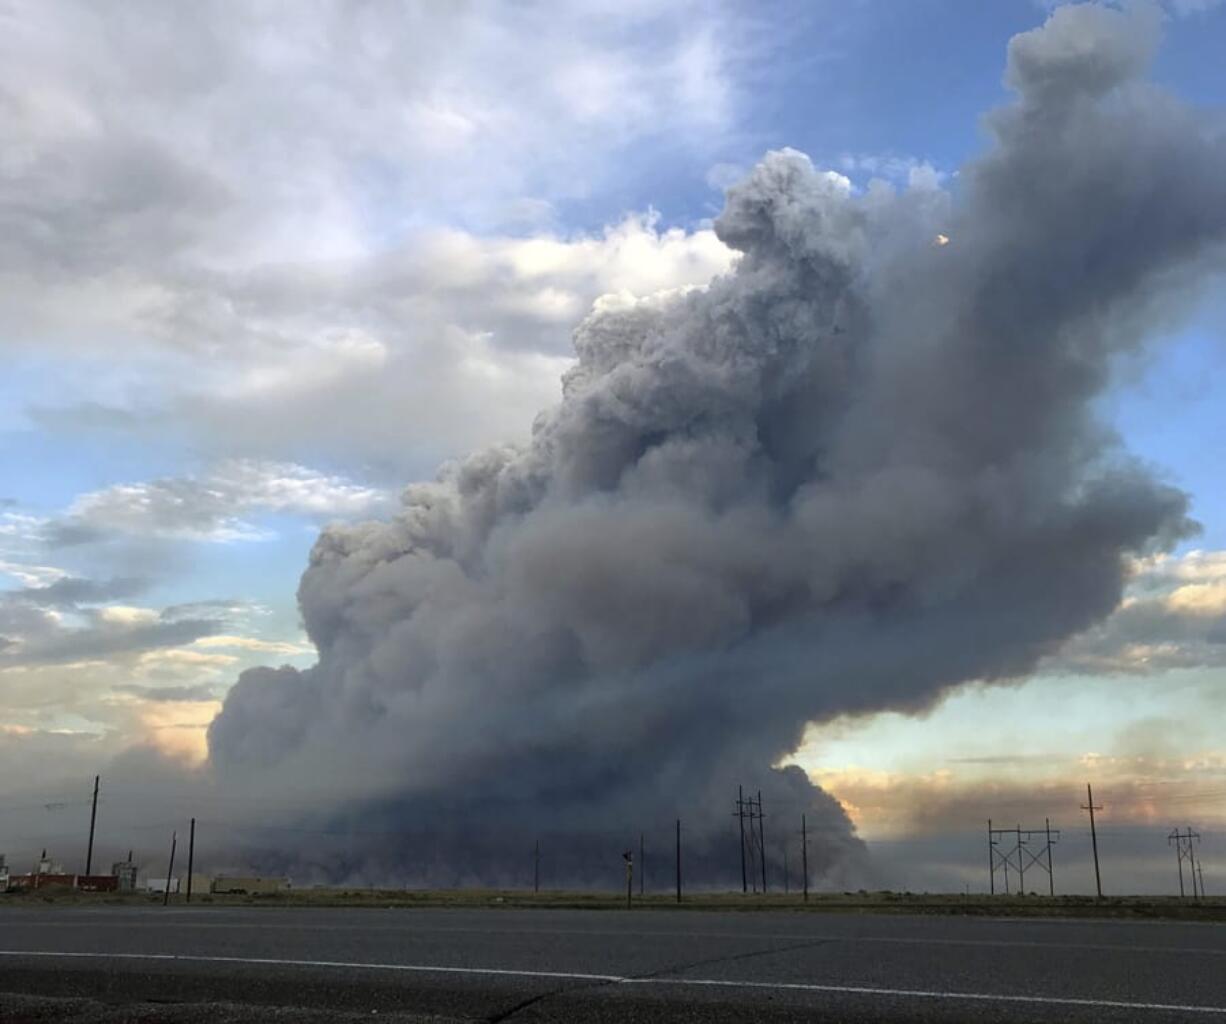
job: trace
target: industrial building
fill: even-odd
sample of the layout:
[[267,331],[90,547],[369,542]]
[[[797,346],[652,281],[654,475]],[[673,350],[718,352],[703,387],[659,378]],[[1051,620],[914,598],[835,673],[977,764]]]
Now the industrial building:
[[127,860],[113,863],[111,873],[117,880],[117,891],[135,891],[137,887],[137,879],[139,870],[138,865],[133,862],[131,850],[129,852]]
[[189,877],[185,872],[171,877],[148,877],[140,879],[140,869],[130,850],[126,860],[114,862],[109,874],[83,875],[66,872],[61,864],[43,851],[33,870],[27,874],[11,874],[5,855],[0,855],[0,893],[46,888],[56,886],[97,893],[118,892],[144,892],[152,895],[205,896],[211,893],[241,895],[268,895],[290,890],[290,880],[284,877],[223,875],[214,877],[194,872]]
[[[123,883],[126,877],[130,877],[134,886],[136,867],[129,864],[130,871],[125,877],[113,869],[110,874],[85,875],[67,872],[61,863],[53,859],[44,848],[32,872],[24,874],[14,874],[10,872],[5,857],[0,854],[0,892],[42,889],[50,887],[60,887],[71,888],[86,892],[114,892],[124,888]],[[125,866],[117,864],[115,868]]]

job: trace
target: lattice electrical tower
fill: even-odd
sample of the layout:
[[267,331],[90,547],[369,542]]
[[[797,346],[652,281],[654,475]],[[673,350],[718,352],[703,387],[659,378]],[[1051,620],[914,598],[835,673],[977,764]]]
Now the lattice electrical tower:
[[994,828],[989,818],[988,829],[990,879],[990,894],[996,894],[998,872],[1002,879],[1004,893],[1010,893],[1009,873],[1012,868],[1017,880],[1017,893],[1025,895],[1024,879],[1026,871],[1036,867],[1047,874],[1049,881],[1049,894],[1054,896],[1054,875],[1052,847],[1059,842],[1060,830],[1051,828],[1049,819],[1045,819],[1045,829],[1023,829],[1018,825],[1012,828]]
[[1180,895],[1182,899],[1185,895],[1183,868],[1184,860],[1188,862],[1192,882],[1193,898],[1198,900],[1203,893],[1203,882],[1199,893],[1197,887],[1197,867],[1194,855],[1193,843],[1200,841],[1200,835],[1188,827],[1186,831],[1181,833],[1177,827],[1168,835],[1168,844],[1174,844],[1176,849],[1179,875]]

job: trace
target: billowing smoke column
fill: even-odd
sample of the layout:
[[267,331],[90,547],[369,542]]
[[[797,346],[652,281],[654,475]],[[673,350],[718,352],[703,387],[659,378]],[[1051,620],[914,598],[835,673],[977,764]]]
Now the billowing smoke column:
[[730,816],[737,781],[764,789],[769,829],[794,832],[804,811],[814,828],[813,875],[848,882],[863,850],[840,806],[798,772],[770,769],[796,747],[806,723],[840,713],[923,706],[959,682],[1015,678],[1118,605],[1129,555],[1168,544],[1190,530],[1184,497],[1125,456],[1093,410],[1117,355],[1133,351],[1220,254],[1226,231],[1226,146],[1190,111],[1142,81],[1155,26],[1146,15],[1083,7],[1058,9],[1044,27],[1011,40],[1006,79],[1017,101],[987,117],[993,146],[959,175],[955,198],[922,181],[900,194],[880,183],[860,192],[792,150],[773,152],[729,194],[715,231],[742,256],[732,273],[702,290],[643,299],[603,299],[579,327],[561,404],[539,417],[528,447],[486,450],[409,489],[392,521],[328,529],[318,541],[298,594],[318,666],[245,672],[210,729],[211,766],[218,776],[272,792],[308,791],[322,821],[420,829],[432,852],[373,838],[348,861],[384,857],[436,882],[504,881],[502,851],[544,832],[573,880],[641,828],[683,818],[693,881],[736,878],[735,820]]

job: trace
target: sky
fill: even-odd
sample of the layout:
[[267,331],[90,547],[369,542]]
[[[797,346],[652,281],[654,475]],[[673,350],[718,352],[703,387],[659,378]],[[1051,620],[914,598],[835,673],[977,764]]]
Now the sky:
[[[1028,1],[721,3],[412,4],[98,5],[17,0],[0,8],[0,773],[18,784],[12,808],[68,804],[22,826],[12,849],[75,833],[75,806],[95,775],[132,748],[151,747],[190,766],[206,757],[206,730],[241,670],[316,661],[296,606],[297,584],[323,525],[389,517],[403,488],[478,447],[526,440],[537,412],[557,402],[573,354],[570,334],[598,299],[705,286],[736,260],[711,227],[730,187],[771,150],[789,146],[867,191],[875,180],[958,191],[959,167],[985,148],[984,113],[1010,98],[1001,76],[1008,39],[1043,22],[1052,6]],[[1083,785],[1092,781],[1122,886],[1166,892],[1176,883],[1165,834],[1175,825],[1200,828],[1208,886],[1226,875],[1226,490],[1217,456],[1226,416],[1213,384],[1226,356],[1222,300],[1190,293],[1152,346],[1116,365],[1099,413],[1128,449],[1189,496],[1199,533],[1137,563],[1121,609],[1021,679],[959,688],[929,707],[815,721],[790,759],[844,804],[894,888],[984,888],[985,820],[1061,826],[1069,888],[1090,885]],[[1173,0],[1158,8],[1163,38],[1151,77],[1195,108],[1226,110],[1226,4]]]

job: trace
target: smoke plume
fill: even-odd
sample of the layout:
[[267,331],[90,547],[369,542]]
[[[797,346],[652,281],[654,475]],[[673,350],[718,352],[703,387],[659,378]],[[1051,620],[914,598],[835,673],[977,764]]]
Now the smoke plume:
[[816,832],[812,871],[837,883],[854,877],[863,849],[843,809],[798,771],[771,768],[797,747],[806,723],[842,713],[921,708],[964,681],[1013,679],[1118,606],[1130,556],[1168,546],[1191,529],[1184,496],[1128,457],[1095,410],[1116,361],[1165,326],[1220,257],[1226,233],[1226,146],[1204,118],[1143,80],[1157,28],[1150,16],[1088,6],[1057,9],[1044,26],[1010,41],[1005,79],[1016,98],[984,119],[991,143],[947,191],[922,181],[900,192],[878,182],[861,191],[792,150],[772,152],[728,194],[715,231],[740,257],[733,271],[699,291],[601,300],[575,332],[576,365],[565,375],[562,402],[539,416],[528,446],[491,448],[445,468],[434,482],[410,486],[391,521],[330,528],[318,540],[299,588],[301,612],[320,661],[307,671],[265,668],[244,672],[209,731],[212,772],[261,793],[308,792],[316,819],[418,829],[435,843],[427,853],[352,854],[410,862],[437,883],[502,879],[499,849],[548,833],[572,877],[582,880],[589,852],[682,818],[694,881],[730,879],[737,868],[732,802],[738,781],[762,791],[774,842],[798,828],[802,811]]

